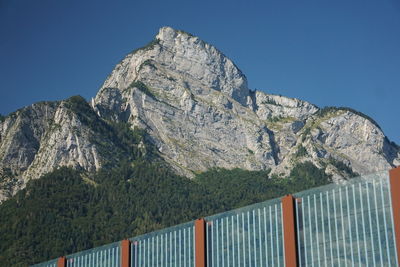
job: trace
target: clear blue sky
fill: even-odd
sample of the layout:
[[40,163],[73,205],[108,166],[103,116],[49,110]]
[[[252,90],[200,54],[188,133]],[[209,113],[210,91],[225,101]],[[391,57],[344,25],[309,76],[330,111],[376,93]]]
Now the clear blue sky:
[[400,123],[399,119],[400,93],[400,0],[344,0],[288,1],[284,0],[242,1],[189,1],[153,1],[132,1],[18,0],[0,0],[0,113],[4,115],[37,101],[62,99],[79,94],[89,100],[94,95],[116,63],[132,50],[144,45],[152,39],[160,27],[166,25],[187,31],[216,46],[235,62],[247,77],[251,88],[306,100],[320,106],[347,106],[358,110],[374,118],[381,126],[390,139],[400,144]]

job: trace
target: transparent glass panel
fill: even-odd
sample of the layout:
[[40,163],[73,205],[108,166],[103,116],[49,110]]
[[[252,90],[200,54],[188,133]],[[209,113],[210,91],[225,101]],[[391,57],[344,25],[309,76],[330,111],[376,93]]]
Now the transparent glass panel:
[[207,217],[206,216],[207,225],[206,229],[207,239],[207,258],[208,262],[207,266],[214,267],[243,266],[284,266],[283,236],[282,209],[280,198],[268,201]]
[[332,184],[293,194],[297,198],[296,205],[298,244],[298,252],[300,260],[300,266],[398,266],[395,246],[393,222],[390,195],[390,186],[388,172],[383,172],[351,179],[340,184]]
[[194,221],[168,228],[132,238],[130,238],[131,244],[131,267],[146,267],[163,266],[167,267],[171,266],[190,267],[194,267]]
[[45,262],[33,265],[30,266],[35,267],[57,267],[57,259],[55,259]]
[[66,256],[67,260],[67,267],[95,267],[99,266],[115,267],[119,267],[121,263],[120,254],[120,242],[116,242],[110,244],[84,251]]

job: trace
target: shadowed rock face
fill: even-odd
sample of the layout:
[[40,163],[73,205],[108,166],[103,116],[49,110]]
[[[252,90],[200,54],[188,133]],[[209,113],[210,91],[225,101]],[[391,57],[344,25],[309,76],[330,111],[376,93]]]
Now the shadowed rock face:
[[[348,176],[335,162],[342,162],[355,172],[362,174],[390,168],[400,163],[399,147],[388,140],[378,126],[368,118],[348,109],[331,108],[322,110],[307,102],[282,96],[271,95],[258,91],[249,91],[246,78],[233,62],[214,47],[192,35],[164,26],[150,44],[127,55],[114,69],[92,101],[90,111],[92,120],[104,121],[122,121],[146,130],[162,157],[179,173],[189,177],[213,167],[259,170],[271,168],[273,173],[286,175],[296,163],[309,160],[319,167],[324,167],[336,180]],[[8,116],[0,124],[0,201],[9,197],[25,185],[27,181],[50,171],[59,166],[70,166],[90,172],[98,170],[111,156],[100,144],[104,143],[113,144],[104,134],[86,120],[80,119],[83,111],[71,109],[67,100],[59,102],[45,102],[26,107]]]

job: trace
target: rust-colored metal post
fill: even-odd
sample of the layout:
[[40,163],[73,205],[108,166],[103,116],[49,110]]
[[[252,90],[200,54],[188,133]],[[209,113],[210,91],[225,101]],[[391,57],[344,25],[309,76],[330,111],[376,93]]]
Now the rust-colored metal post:
[[63,257],[58,258],[57,263],[57,267],[66,267],[66,257],[63,256]]
[[390,179],[391,195],[392,206],[394,225],[395,234],[396,240],[395,239],[397,252],[398,261],[400,264],[400,167],[396,167],[398,168],[391,169],[389,172]]
[[130,267],[130,261],[131,257],[130,252],[130,241],[126,239],[121,241],[121,267]]
[[195,222],[195,267],[206,267],[206,223],[205,221],[202,217],[201,219],[197,219]]
[[282,201],[283,215],[284,240],[285,258],[285,262],[287,267],[297,267],[298,265],[297,249],[296,236],[296,227],[294,197],[291,195],[287,195],[280,200]]

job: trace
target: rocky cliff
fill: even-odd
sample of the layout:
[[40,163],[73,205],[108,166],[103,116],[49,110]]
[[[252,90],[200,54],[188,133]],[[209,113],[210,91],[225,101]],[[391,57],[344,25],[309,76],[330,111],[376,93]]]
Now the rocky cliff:
[[112,127],[97,116],[86,101],[81,96],[74,96],[64,101],[56,102],[41,102],[23,108],[7,116],[0,124],[0,202],[8,198],[24,187],[28,180],[38,178],[42,175],[62,166],[66,166],[92,173],[102,167],[104,163],[111,162],[124,157],[127,153],[126,149],[121,144]]
[[349,109],[337,108],[321,109],[307,102],[282,96],[271,95],[258,91],[251,91],[247,86],[247,79],[232,62],[214,47],[187,33],[164,27],[149,45],[128,55],[117,65],[92,102],[93,107],[99,116],[119,120],[124,120],[148,131],[163,157],[180,172],[188,176],[215,166],[226,168],[242,168],[252,170],[271,168],[278,174],[286,174],[297,161],[311,160],[318,166],[329,166],[328,171],[338,177],[348,176],[333,163],[341,162],[351,170],[361,174],[389,168],[399,163],[399,148],[387,140],[378,125],[369,118]]
[[[106,133],[110,123],[122,122],[145,130],[149,136],[149,141],[155,145],[160,156],[180,174],[191,177],[212,167],[239,168],[250,170],[271,169],[276,175],[285,176],[297,162],[310,161],[330,174],[337,180],[355,173],[362,174],[387,169],[400,164],[400,148],[388,140],[377,124],[366,116],[348,108],[320,108],[305,101],[249,90],[246,78],[233,62],[214,47],[187,33],[163,26],[153,41],[146,46],[130,53],[115,67],[89,106],[79,101],[43,102],[27,107],[7,116],[0,124],[0,201],[9,197],[25,184],[27,180],[35,178],[59,166],[70,166],[90,172],[97,170],[118,150],[123,155],[123,148],[118,148],[118,140]],[[76,109],[75,102],[80,103]]]

